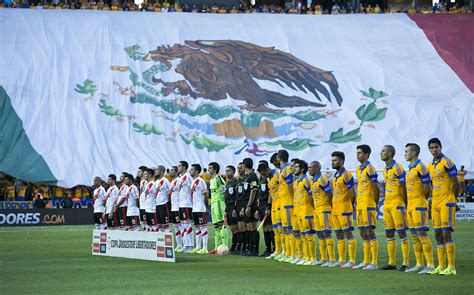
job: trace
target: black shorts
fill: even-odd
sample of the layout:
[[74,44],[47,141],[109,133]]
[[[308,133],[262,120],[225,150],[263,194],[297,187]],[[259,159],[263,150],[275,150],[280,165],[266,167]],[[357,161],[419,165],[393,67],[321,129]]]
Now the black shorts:
[[180,208],[179,211],[179,216],[180,220],[191,220],[192,218],[192,208]]
[[127,224],[132,226],[136,226],[140,224],[139,217],[140,216],[127,216]]
[[169,224],[171,219],[170,218],[170,214],[169,207],[170,209],[170,204],[166,203],[166,204],[156,206],[156,211],[158,220],[158,224],[162,225]]
[[117,209],[118,217],[118,225],[121,226],[128,226],[127,213],[127,207],[120,207]]
[[[263,221],[267,207],[265,206],[262,207],[264,208],[260,208],[258,209],[259,219],[261,221]],[[271,217],[271,213],[270,216],[269,214],[265,220],[264,225],[272,225]]]
[[147,220],[146,216],[146,212],[145,209],[140,209],[140,214],[139,212],[140,216],[140,220],[143,222],[146,222]]
[[147,211],[146,215],[146,219],[147,225],[152,226],[156,226],[158,224],[157,221],[157,217],[156,213],[148,213]]
[[207,224],[206,212],[194,212],[192,213],[194,225],[202,225]]
[[100,224],[104,223],[102,216],[103,216],[103,213],[94,213],[94,223],[96,224]]
[[111,228],[113,227],[117,227],[118,225],[118,216],[117,212],[114,212],[113,215],[112,219],[109,219],[109,214],[106,214],[107,226],[107,227]]
[[[238,217],[233,217],[232,214],[234,209],[232,205],[232,208],[226,208],[225,214],[226,214],[227,221],[227,225],[237,225],[238,223]],[[238,215],[238,212],[237,213]]]
[[173,224],[179,224],[180,222],[179,211],[171,211],[170,215],[170,219]]

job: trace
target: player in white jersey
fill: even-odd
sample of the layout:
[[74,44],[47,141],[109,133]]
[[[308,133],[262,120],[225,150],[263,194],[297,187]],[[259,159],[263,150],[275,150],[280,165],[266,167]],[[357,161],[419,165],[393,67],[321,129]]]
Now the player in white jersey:
[[178,170],[177,166],[173,166],[169,172],[170,177],[171,175],[170,191],[171,207],[170,220],[174,228],[177,245],[175,251],[178,252],[182,252],[184,249],[181,230],[180,226],[179,211],[179,186],[178,184],[180,179],[178,175]]
[[[114,206],[114,212],[117,212],[118,222],[118,224],[119,228],[123,230],[123,229],[128,230],[127,217],[127,201],[125,197],[128,187],[125,183],[124,178],[129,173],[123,172],[120,178],[120,182],[121,184],[119,190],[119,195],[115,205]],[[124,201],[119,204],[117,203],[122,199],[124,199]]]
[[152,177],[154,173],[153,169],[147,169],[144,173],[145,180],[148,182],[144,189],[145,201],[145,206],[147,226],[147,231],[156,231],[157,229],[156,203],[156,187]]
[[145,207],[146,209],[145,199],[145,195],[144,193],[147,182],[144,177],[144,173],[148,168],[144,166],[140,166],[138,171],[137,182],[138,183],[139,181],[139,199],[140,219],[143,229],[146,230],[148,229],[146,222],[146,214]]
[[116,175],[112,174],[111,173],[108,177],[107,183],[109,184],[109,187],[106,193],[106,212],[105,212],[107,216],[107,229],[111,229],[111,230],[115,229],[118,225],[117,218],[117,212],[113,212],[114,206],[115,205],[118,198],[119,192],[119,190],[116,185]]
[[164,175],[166,171],[165,167],[160,165],[155,171],[156,180],[155,185],[157,189],[156,202],[156,211],[158,222],[158,227],[160,231],[169,232],[170,230],[169,226],[170,222],[170,205],[171,207],[170,198],[170,183],[168,179]]
[[[191,253],[204,254],[208,254],[208,233],[206,216],[207,212],[207,207],[209,196],[206,182],[202,179],[199,175],[202,169],[199,164],[191,164],[190,175],[194,179],[191,185],[192,203],[192,212],[195,229],[196,241],[196,247]],[[200,246],[202,241],[202,247]]]
[[126,224],[129,226],[125,229],[135,231],[139,229],[139,209],[138,204],[139,194],[138,189],[133,183],[133,176],[128,173],[124,175],[124,184],[127,188],[122,198],[119,199],[117,205],[121,208],[123,203],[125,203],[127,207],[126,214]]
[[94,218],[95,228],[97,229],[101,229],[105,228],[105,219],[103,219],[103,215],[105,212],[106,193],[105,189],[101,186],[102,181],[99,177],[95,177],[93,181],[94,185],[93,184],[94,190],[93,194],[94,206]]
[[179,211],[180,215],[181,227],[182,236],[184,244],[184,252],[189,253],[193,251],[194,245],[194,235],[191,223],[192,213],[192,199],[190,190],[192,182],[192,179],[190,175],[187,171],[189,164],[185,161],[180,161],[178,165],[178,171],[180,175],[179,186]]

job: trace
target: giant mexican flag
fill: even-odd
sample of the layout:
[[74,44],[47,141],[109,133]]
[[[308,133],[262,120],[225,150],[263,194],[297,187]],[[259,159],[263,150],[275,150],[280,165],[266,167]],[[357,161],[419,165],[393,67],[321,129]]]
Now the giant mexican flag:
[[384,168],[378,154],[384,144],[393,144],[397,150],[396,160],[404,164],[404,147],[407,142],[416,142],[423,148],[421,159],[426,162],[431,161],[426,142],[433,135],[442,139],[444,151],[459,165],[465,165],[468,171],[474,170],[474,70],[473,35],[474,19],[472,15],[422,15],[411,18],[404,14],[315,16],[258,14],[252,15],[173,14],[87,11],[51,11],[0,9],[0,170],[24,180],[71,186],[90,183],[93,177],[136,170],[139,165],[174,165],[181,159],[206,165],[211,160],[225,165],[235,164],[243,158],[268,159],[273,152],[283,148],[289,150],[291,157],[322,161],[323,168],[329,168],[330,153],[336,149],[346,152],[346,167],[353,170],[356,166],[355,149],[358,144],[367,143],[373,148],[372,161],[379,169]]

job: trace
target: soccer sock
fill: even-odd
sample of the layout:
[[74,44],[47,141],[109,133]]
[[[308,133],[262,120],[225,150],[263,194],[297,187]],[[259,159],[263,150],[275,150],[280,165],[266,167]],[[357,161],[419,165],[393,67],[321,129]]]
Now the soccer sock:
[[251,238],[250,232],[247,230],[245,231],[244,232],[244,236],[245,236],[244,240],[243,251],[248,251],[250,250]]
[[221,229],[221,236],[222,244],[226,245],[227,247],[229,244],[229,231],[225,226],[224,229]]
[[202,249],[207,250],[208,250],[208,241],[209,237],[208,232],[207,225],[203,225],[201,228],[202,241],[203,243]]
[[259,252],[260,239],[260,235],[259,231],[255,230],[253,232],[254,239],[253,237],[253,248],[251,250],[256,253],[258,254]]
[[179,225],[175,225],[175,235],[178,249],[179,248],[183,248],[183,243],[181,231],[179,227]]
[[271,253],[271,232],[266,231],[265,233],[264,231],[264,238],[266,250],[267,253]]
[[280,233],[277,231],[274,232],[275,254],[280,254],[281,252],[281,240]]
[[194,247],[194,239],[193,228],[191,224],[189,222],[187,225],[188,242],[190,247]]
[[371,264],[376,265],[377,265],[378,261],[378,241],[376,238],[370,241],[371,255],[372,260]]
[[294,257],[296,256],[296,244],[295,237],[293,235],[289,235],[290,254],[289,256]]
[[240,251],[242,250],[243,238],[242,232],[238,232],[234,234],[236,238],[236,245],[235,249],[236,251]]
[[291,256],[291,244],[290,235],[286,234],[285,235],[285,242],[286,252],[285,252],[287,257]]
[[[321,238],[319,240],[319,250],[321,258],[322,261],[327,262],[328,260],[328,255],[329,249],[328,247],[329,243],[329,239]],[[334,255],[334,252],[332,248],[333,254],[331,255]],[[332,247],[334,246],[333,244]],[[316,254],[315,257],[316,259]]]
[[448,262],[448,267],[455,268],[455,245],[453,241],[448,241],[446,244],[446,250]]
[[305,236],[302,236],[303,249],[304,253],[304,259],[306,260],[310,260],[311,258],[311,254],[310,256],[309,249],[308,236],[304,235]]
[[[302,259],[304,257],[303,248],[303,244],[302,239],[299,235],[299,237],[294,237],[296,248],[298,253],[297,254],[298,259]],[[293,256],[296,256],[296,252],[295,255]]]
[[196,239],[196,249],[200,250],[201,248],[201,241],[202,239],[201,230],[200,226],[197,226],[196,229],[195,233]]
[[412,235],[414,251],[415,255],[416,262],[416,266],[421,267],[423,267],[423,250],[421,242],[419,238],[419,237],[414,235],[413,237]]
[[275,233],[272,229],[272,231],[270,231],[270,243],[271,241],[270,253],[272,253],[275,249]]
[[370,264],[371,245],[371,244],[370,240],[363,240],[363,250],[364,256],[363,263],[367,265]]
[[427,266],[434,267],[434,261],[432,249],[432,243],[429,237],[427,236],[421,236],[419,237],[422,247],[422,248],[426,262],[427,262]]
[[442,244],[437,246],[437,251],[438,261],[439,267],[443,269],[446,268],[446,248],[445,244]]
[[215,248],[216,250],[218,246],[222,244],[221,231],[221,227],[217,226],[215,226],[214,238],[215,240]]
[[349,259],[352,263],[355,263],[356,259],[357,242],[355,238],[353,238],[347,241],[348,245]]
[[403,261],[403,265],[409,266],[409,259],[410,245],[408,239],[408,237],[404,237],[406,238],[401,239],[401,245]]
[[237,244],[237,233],[234,233],[232,236],[232,243],[230,248],[230,252],[232,252],[236,250]]
[[279,230],[281,245],[281,253],[284,253],[286,256],[286,248],[287,250],[286,244],[287,246],[286,241],[286,236],[282,230],[280,228]]
[[337,245],[339,258],[339,262],[344,263],[346,262],[346,241],[343,237],[343,239],[338,239],[337,241]]
[[336,260],[335,257],[335,250],[334,239],[330,236],[325,239],[326,242],[328,255],[329,261],[333,262]]
[[394,266],[396,265],[396,243],[395,238],[387,238],[387,244],[389,260],[388,264]]

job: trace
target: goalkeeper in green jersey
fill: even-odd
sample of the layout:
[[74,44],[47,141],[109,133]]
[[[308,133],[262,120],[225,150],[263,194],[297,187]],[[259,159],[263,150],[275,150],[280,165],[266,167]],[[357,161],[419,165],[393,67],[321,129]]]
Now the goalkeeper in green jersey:
[[212,222],[215,228],[215,249],[222,244],[228,246],[228,232],[227,228],[223,226],[225,213],[225,206],[224,195],[226,184],[222,176],[219,174],[220,168],[219,164],[215,162],[211,162],[208,167],[208,171],[211,178],[210,181],[210,188],[211,196],[210,194],[211,212]]

